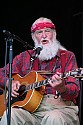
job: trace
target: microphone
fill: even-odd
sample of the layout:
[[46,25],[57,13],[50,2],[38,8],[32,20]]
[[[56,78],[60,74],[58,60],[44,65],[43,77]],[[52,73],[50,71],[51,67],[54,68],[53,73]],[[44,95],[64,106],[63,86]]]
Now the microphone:
[[36,51],[35,54],[36,59],[40,53],[40,51],[44,48],[42,46],[38,46],[35,50]]
[[11,37],[15,38],[15,35],[10,32],[6,30],[3,30],[3,33],[8,36]]

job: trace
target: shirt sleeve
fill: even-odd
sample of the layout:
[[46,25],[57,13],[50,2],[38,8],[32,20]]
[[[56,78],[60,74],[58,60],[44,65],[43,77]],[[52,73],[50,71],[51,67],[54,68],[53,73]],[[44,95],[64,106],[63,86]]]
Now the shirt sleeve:
[[[71,100],[75,102],[75,101],[79,94],[80,88],[80,84],[79,79],[76,78],[72,76],[71,76],[66,79],[65,80],[66,91],[63,93],[61,95],[64,100]],[[66,72],[74,70],[78,68],[76,58],[74,54],[75,53],[70,52],[66,54],[65,70]]]
[[[12,75],[17,74],[18,74],[23,77],[24,76],[30,71],[31,60],[30,62],[31,58],[31,55],[35,52],[32,50],[27,50],[29,51],[25,51],[14,57],[12,64]],[[0,68],[0,87],[3,88],[4,88],[5,85],[8,78],[9,72],[9,62],[7,65],[2,68]]]
[[[12,66],[12,74],[20,73],[22,68],[23,60],[22,56],[23,58],[23,53],[22,53],[18,55],[13,59]],[[0,87],[3,88],[4,88],[5,85],[8,78],[9,72],[9,62],[7,65],[2,68],[0,68]]]

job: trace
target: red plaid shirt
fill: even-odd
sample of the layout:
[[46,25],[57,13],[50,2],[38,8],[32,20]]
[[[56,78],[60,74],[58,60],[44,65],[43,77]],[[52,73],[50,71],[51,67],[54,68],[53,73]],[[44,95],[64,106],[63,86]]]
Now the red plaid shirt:
[[[49,70],[54,73],[57,71],[62,73],[71,71],[76,69],[77,67],[76,59],[74,53],[70,52],[71,51],[59,50],[58,52],[56,56],[57,57],[55,57],[50,60],[44,61],[40,61],[36,58],[33,62],[33,64],[30,57],[30,53],[31,55],[35,55],[34,54],[33,50],[28,50],[30,51],[25,51],[16,56],[13,60],[12,67],[12,74],[16,73],[22,76],[24,76],[30,72],[32,70],[42,70],[49,71]],[[70,76],[71,77],[69,77],[65,80],[66,88],[66,92],[61,95],[65,100],[71,100],[75,102],[75,100],[77,97],[79,93],[80,88],[79,81],[79,80],[75,78]],[[5,81],[5,69],[6,69],[6,73],[9,74],[9,65],[8,63],[6,68],[5,67],[0,69],[1,73],[0,71],[0,83],[1,87],[4,87]],[[46,86],[45,94],[54,94],[55,96],[56,92],[55,88],[52,88],[49,84],[47,85]],[[53,75],[43,75],[43,77],[48,78],[52,76]]]

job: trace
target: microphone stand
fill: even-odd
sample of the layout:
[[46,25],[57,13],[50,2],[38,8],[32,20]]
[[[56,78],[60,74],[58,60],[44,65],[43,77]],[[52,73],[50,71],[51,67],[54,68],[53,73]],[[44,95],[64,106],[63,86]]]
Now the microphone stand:
[[11,89],[13,77],[12,79],[12,60],[13,56],[12,58],[13,54],[13,48],[12,47],[13,39],[10,35],[7,40],[7,43],[9,40],[9,77],[8,90],[8,103],[7,107],[8,107],[7,120],[7,124],[10,125],[11,125]]
[[[6,40],[6,42],[9,42],[9,77],[8,90],[8,101],[7,105],[8,109],[7,112],[8,110],[7,117],[7,125],[11,125],[11,94],[12,80],[13,80],[12,75],[12,67],[13,53],[13,48],[12,47],[13,39],[15,39],[23,44],[26,49],[28,48],[26,47],[34,48],[26,42],[24,41],[19,37],[13,34],[8,31],[4,30],[3,33],[5,33],[8,37]],[[31,69],[32,69],[33,64],[34,60],[36,57],[32,57],[30,53],[29,53],[29,51],[27,52],[30,54],[31,60],[30,70]]]

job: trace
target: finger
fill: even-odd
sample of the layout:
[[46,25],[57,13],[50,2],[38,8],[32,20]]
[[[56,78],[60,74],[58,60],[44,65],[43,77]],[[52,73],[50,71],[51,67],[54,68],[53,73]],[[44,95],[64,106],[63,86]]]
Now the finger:
[[17,91],[20,87],[20,83],[17,83],[16,86]]
[[[11,95],[13,97],[17,97],[17,95],[14,95],[12,92]],[[12,99],[12,98],[11,97],[11,99]]]
[[12,84],[12,89],[16,91],[18,91],[19,87],[20,87],[20,83],[18,81],[14,81],[16,82]]
[[56,73],[52,78],[53,82],[57,82],[61,80],[60,75],[59,77]]
[[12,91],[11,96],[16,97],[20,94],[15,91]]

